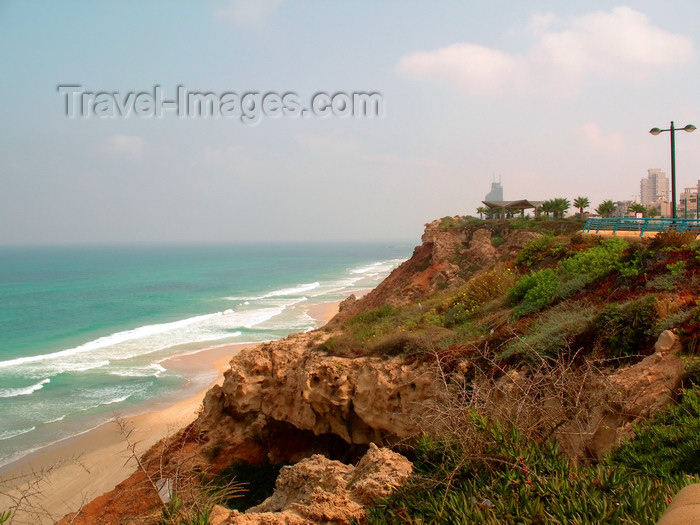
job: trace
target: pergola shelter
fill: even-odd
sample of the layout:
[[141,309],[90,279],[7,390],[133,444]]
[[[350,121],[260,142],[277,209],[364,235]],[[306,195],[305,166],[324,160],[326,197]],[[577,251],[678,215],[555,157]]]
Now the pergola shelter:
[[542,205],[544,201],[533,201],[525,199],[520,200],[508,201],[482,201],[482,203],[492,211],[492,214],[505,218],[509,215],[513,215],[519,211],[521,216],[524,216],[525,209],[532,209],[537,210],[538,207]]

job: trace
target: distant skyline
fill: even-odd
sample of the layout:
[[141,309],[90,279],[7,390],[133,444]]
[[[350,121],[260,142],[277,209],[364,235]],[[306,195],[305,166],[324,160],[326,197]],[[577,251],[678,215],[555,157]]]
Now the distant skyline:
[[[448,215],[474,215],[497,172],[512,199],[590,198],[592,210],[605,199],[632,200],[650,167],[670,173],[669,136],[650,136],[651,127],[700,125],[699,2],[695,0],[557,2],[553,0],[473,2],[388,1],[375,3],[272,0],[226,0],[98,3],[0,0],[0,67],[3,72],[0,102],[0,244],[211,243],[291,241],[419,240],[425,222]],[[126,104],[129,93],[153,92],[156,85],[170,99],[180,86],[207,94],[294,93],[305,108],[316,94],[380,93],[383,112],[376,118],[282,115],[248,123],[239,118],[179,117],[174,112],[140,117],[135,105],[128,116],[68,118],[60,86],[79,85],[84,91],[114,93],[117,104]],[[678,189],[693,186],[700,177],[700,132],[676,134]]]

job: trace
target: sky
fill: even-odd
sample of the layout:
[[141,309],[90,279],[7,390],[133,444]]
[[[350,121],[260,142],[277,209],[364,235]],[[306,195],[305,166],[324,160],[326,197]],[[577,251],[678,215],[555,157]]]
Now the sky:
[[[447,215],[475,215],[494,177],[502,181],[505,200],[589,197],[593,208],[606,199],[639,200],[640,180],[651,167],[670,171],[670,134],[649,135],[649,128],[700,124],[700,3],[696,0],[585,1],[339,1],[245,0],[83,2],[0,0],[0,244],[211,243],[419,240],[425,223]],[[700,177],[700,134],[676,132],[677,188],[695,185]],[[220,115],[175,111],[178,88],[189,93],[211,93]],[[347,115],[354,93],[375,94],[380,115]],[[156,110],[155,88],[173,105]],[[335,105],[311,106],[319,92]],[[69,100],[74,102],[72,117],[66,113]]]

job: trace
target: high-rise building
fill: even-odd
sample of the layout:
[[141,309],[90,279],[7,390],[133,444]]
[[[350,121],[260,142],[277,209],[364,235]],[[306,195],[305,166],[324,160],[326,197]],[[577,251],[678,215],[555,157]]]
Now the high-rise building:
[[641,204],[648,206],[660,202],[668,202],[669,198],[669,182],[664,171],[658,169],[649,169],[647,177],[642,179],[640,185],[640,198]]
[[484,201],[503,201],[503,189],[500,181],[495,183],[495,181],[491,183],[491,191],[485,196]]
[[680,192],[677,213],[679,217],[690,218],[698,218],[700,210],[700,204],[698,197],[700,186],[700,179],[697,186],[685,188],[683,192]]

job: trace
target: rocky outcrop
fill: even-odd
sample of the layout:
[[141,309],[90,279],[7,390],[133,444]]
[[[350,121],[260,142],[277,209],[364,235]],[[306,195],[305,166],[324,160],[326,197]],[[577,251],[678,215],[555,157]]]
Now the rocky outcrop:
[[357,300],[355,294],[351,294],[345,299],[339,303],[338,308],[339,312],[342,312],[346,310],[352,306]]
[[[469,234],[466,230],[458,229],[444,230],[440,229],[441,220],[437,220],[426,224],[424,232],[421,238],[422,244],[431,246],[431,254],[434,262],[439,262],[448,261],[453,258],[462,251],[469,238]],[[488,235],[490,240],[490,231]]]
[[440,290],[457,288],[465,283],[472,268],[487,268],[502,259],[515,256],[525,244],[541,234],[513,229],[504,233],[504,243],[498,247],[494,247],[492,241],[493,233],[491,228],[482,226],[450,229],[440,229],[441,219],[425,224],[425,230],[421,238],[422,244],[414,249],[412,257],[400,265],[378,286],[360,299],[356,300],[349,298],[341,304],[338,315],[329,324],[337,327],[344,321],[363,312],[381,307],[382,305],[401,306],[428,296]]
[[273,495],[261,504],[248,510],[244,514],[219,507],[215,511],[210,523],[214,525],[235,524],[297,524],[346,523],[364,518],[365,508],[377,500],[386,497],[410,475],[413,466],[406,458],[390,450],[370,445],[369,450],[356,466],[346,465],[319,455],[315,455],[292,466],[284,467],[279,474]]
[[311,351],[309,347],[322,342],[328,335],[321,332],[312,332],[245,349],[233,360],[222,384],[210,390],[205,399],[199,423],[215,440],[219,428],[228,434],[238,421],[254,422],[260,430],[275,422],[282,422],[300,430],[309,431],[318,436],[332,434],[351,444],[385,443],[415,435],[416,422],[431,405],[439,402],[440,396],[433,373],[423,364],[408,361],[402,357],[387,358],[373,357],[349,358],[330,356],[318,351]]
[[483,228],[473,231],[466,248],[463,253],[472,264],[476,264],[480,266],[487,266],[496,261],[497,251],[492,242],[492,231]]

